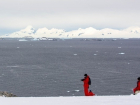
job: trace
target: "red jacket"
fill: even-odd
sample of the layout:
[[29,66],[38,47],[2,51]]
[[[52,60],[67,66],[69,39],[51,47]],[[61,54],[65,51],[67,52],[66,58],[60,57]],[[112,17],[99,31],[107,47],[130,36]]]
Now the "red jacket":
[[84,82],[84,86],[88,86],[89,88],[89,83],[88,85],[89,80],[89,76],[86,76],[83,81]]
[[140,92],[140,79],[137,83],[137,87],[133,89],[134,93],[139,90]]

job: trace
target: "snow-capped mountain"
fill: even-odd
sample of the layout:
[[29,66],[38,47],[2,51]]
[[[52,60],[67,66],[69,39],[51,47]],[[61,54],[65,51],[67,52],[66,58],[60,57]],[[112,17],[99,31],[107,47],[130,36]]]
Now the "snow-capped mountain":
[[50,30],[45,27],[46,28],[40,28],[36,30],[31,26],[27,26],[26,28],[16,32],[12,33],[8,35],[4,35],[0,37],[4,37],[17,38],[28,37],[39,38],[43,37],[50,38],[140,38],[140,27],[130,27],[126,29],[120,30],[107,28],[99,30],[96,29],[92,27],[86,28],[84,29],[80,28],[77,30],[75,30],[67,32],[65,30],[61,29],[56,29],[54,28],[50,29]]
[[11,37],[13,38],[16,37],[14,38],[19,37],[29,37],[34,36],[35,32],[34,28],[31,26],[27,26],[26,28],[21,30],[17,32],[15,32],[11,34],[8,35],[8,37]]
[[139,34],[140,32],[140,27],[129,27],[129,28],[122,30],[124,31],[131,32],[129,33]]
[[61,37],[61,35],[65,33],[65,31],[61,29],[54,29],[54,28],[50,30],[46,28],[42,28],[38,29],[34,35],[36,35],[33,37],[49,37],[53,38],[51,37],[56,38]]

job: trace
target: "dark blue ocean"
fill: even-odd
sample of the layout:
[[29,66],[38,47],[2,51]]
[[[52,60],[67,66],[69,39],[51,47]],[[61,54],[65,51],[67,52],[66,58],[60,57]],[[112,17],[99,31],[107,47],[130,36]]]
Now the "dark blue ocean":
[[0,40],[0,91],[5,91],[10,92],[20,97],[29,97],[33,96],[33,97],[56,96],[84,96],[83,87],[83,81],[79,81],[85,76],[83,76],[86,72],[90,76],[92,83],[90,89],[97,95],[128,95],[132,94],[132,90],[136,85],[137,79],[140,75],[140,39],[121,39],[113,40],[109,39],[104,41],[96,40],[85,41],[75,40],[69,40],[47,41],[27,41],[5,40]]

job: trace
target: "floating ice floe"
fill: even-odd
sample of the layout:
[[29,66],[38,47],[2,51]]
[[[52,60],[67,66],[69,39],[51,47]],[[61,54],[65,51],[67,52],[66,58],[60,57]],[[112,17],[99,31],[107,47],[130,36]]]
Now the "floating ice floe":
[[69,92],[71,91],[66,91]]
[[19,48],[21,47],[16,47]]
[[78,54],[72,54],[76,56]]
[[76,90],[74,91],[79,92],[81,90]]
[[117,47],[120,48],[122,47]]
[[14,67],[12,68],[20,67],[16,65],[14,66],[6,66],[9,67]]
[[98,54],[93,54],[96,55]]
[[120,53],[118,54],[122,54],[122,55],[126,53]]
[[28,41],[25,39],[19,39],[19,41]]

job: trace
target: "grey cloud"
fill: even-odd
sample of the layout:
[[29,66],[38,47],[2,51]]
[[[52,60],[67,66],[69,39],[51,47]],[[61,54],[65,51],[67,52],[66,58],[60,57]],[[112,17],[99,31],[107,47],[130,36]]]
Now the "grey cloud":
[[30,13],[50,13],[48,12],[57,13],[64,13],[68,12],[73,13],[79,13],[88,12],[92,13],[92,11],[95,12],[115,11],[115,12],[138,11],[140,8],[138,4],[140,4],[139,0],[104,0],[69,0],[7,0],[5,1],[1,1],[0,4],[1,11],[4,11],[10,13],[25,13],[25,14],[29,12]]
[[139,12],[140,8],[139,3],[140,5],[140,0],[2,0],[4,1],[0,1],[0,15],[1,13],[0,22],[0,28],[10,28],[14,29],[18,28],[23,28],[29,25],[39,28],[39,27],[56,28],[67,29],[65,30],[73,29],[90,27],[99,28],[107,28],[105,27],[112,28],[125,28],[131,26],[140,26],[140,22],[139,17],[140,19],[140,14]]

